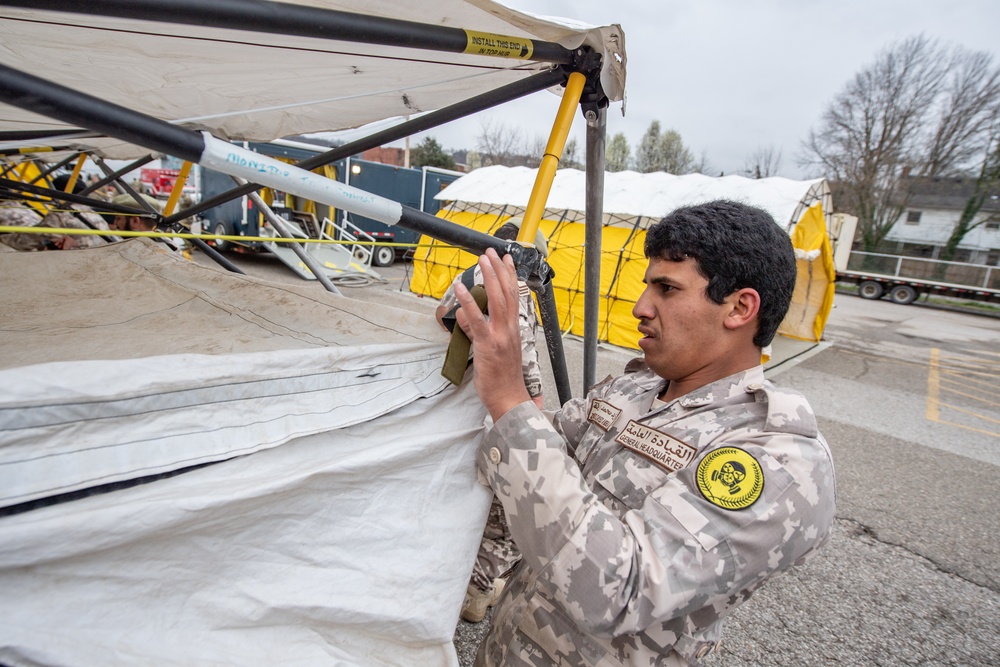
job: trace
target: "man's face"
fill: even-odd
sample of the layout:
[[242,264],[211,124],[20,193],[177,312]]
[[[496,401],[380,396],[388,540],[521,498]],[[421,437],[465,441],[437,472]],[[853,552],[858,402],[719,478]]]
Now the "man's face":
[[639,343],[649,367],[660,376],[671,381],[688,379],[702,375],[711,375],[726,353],[722,344],[726,330],[723,323],[731,307],[727,302],[716,304],[709,299],[705,292],[708,282],[698,271],[696,260],[690,258],[677,262],[652,257],[649,262],[644,279],[646,286],[631,312],[639,321],[638,329],[643,336]]
[[155,227],[155,223],[151,220],[134,216],[115,216],[112,223],[111,229],[118,231],[133,231],[137,232],[152,231]]

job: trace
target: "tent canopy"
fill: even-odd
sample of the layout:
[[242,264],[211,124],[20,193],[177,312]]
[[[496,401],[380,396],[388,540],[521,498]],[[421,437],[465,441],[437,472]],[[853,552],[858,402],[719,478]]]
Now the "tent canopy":
[[[409,116],[446,106],[549,68],[549,63],[303,37],[20,8],[0,7],[0,63],[130,108],[153,117],[234,140],[267,141],[290,135],[346,129],[389,118]],[[625,76],[624,36],[619,26],[590,27],[577,22],[529,15],[486,0],[442,0],[429,4],[415,0],[294,0],[291,4],[560,43],[567,48],[589,45],[604,56],[600,83],[611,102],[623,99]],[[57,131],[73,129],[58,121],[27,111],[0,104],[0,131]],[[135,158],[148,152],[113,138],[79,138],[73,144],[115,158]]]

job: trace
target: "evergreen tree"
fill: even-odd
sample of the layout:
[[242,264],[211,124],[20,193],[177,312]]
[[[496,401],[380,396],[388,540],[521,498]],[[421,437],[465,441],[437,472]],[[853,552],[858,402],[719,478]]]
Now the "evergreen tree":
[[411,150],[410,155],[410,162],[411,166],[419,168],[419,167],[428,166],[454,170],[456,166],[453,157],[445,152],[437,140],[430,136],[426,136],[423,141]]
[[628,141],[624,134],[620,132],[613,136],[606,146],[605,162],[607,171],[612,172],[618,172],[628,170],[631,165],[631,149]]

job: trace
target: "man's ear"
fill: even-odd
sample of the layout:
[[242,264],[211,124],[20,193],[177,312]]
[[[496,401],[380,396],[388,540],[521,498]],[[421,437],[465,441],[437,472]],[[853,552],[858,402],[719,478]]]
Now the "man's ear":
[[754,288],[743,288],[734,292],[727,297],[726,302],[730,304],[731,308],[724,321],[724,326],[728,329],[738,329],[747,325],[755,324],[760,305],[760,295]]

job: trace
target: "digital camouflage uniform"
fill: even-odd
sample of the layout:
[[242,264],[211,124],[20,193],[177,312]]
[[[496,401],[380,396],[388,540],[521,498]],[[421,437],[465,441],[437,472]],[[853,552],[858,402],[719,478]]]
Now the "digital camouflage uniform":
[[[88,229],[108,229],[107,225],[100,216],[94,213],[88,207],[74,204],[67,211],[53,211],[42,218],[33,210],[15,205],[0,207],[0,224],[26,227],[33,226],[59,228]],[[48,249],[62,235],[54,234],[13,233],[0,235],[1,242],[19,251],[36,251]],[[86,235],[73,235],[70,246],[76,248],[94,247],[106,244],[106,240],[98,236]]]
[[642,363],[631,363],[625,375],[596,387],[586,399],[574,399],[549,418],[528,401],[509,411],[490,429],[479,453],[479,468],[502,503],[523,557],[494,612],[490,632],[480,649],[476,665],[692,665],[718,645],[722,619],[769,577],[803,561],[827,541],[835,509],[834,471],[828,447],[818,430],[811,408],[800,394],[767,383],[760,366],[735,374],[654,408],[654,400],[667,384]]
[[[495,580],[509,571],[520,559],[520,553],[512,538],[504,516],[503,506],[494,495],[489,512],[482,542],[473,569],[471,583],[482,591],[489,589]],[[519,282],[519,316],[522,356],[522,371],[526,387],[530,396],[535,397],[542,394],[541,375],[535,343],[535,332],[537,325],[537,317],[530,289],[525,282]],[[476,265],[467,269],[455,279],[439,303],[449,311],[459,306],[453,290],[456,283],[464,281],[467,287],[484,284],[480,268]]]
[[[519,321],[521,337],[522,363],[522,371],[526,387],[530,396],[535,397],[542,394],[541,375],[535,341],[535,334],[538,322],[537,316],[530,290],[526,283],[519,281]],[[458,301],[453,290],[458,282],[464,282],[469,289],[475,285],[484,285],[481,271],[478,264],[467,269],[456,277],[439,302],[439,306],[444,306],[449,313],[458,307]]]

